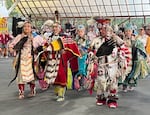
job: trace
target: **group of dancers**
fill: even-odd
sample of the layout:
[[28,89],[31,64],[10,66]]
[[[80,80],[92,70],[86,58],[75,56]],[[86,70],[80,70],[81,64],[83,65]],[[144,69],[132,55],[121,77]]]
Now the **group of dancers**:
[[[9,44],[9,48],[10,52],[15,52],[16,50],[17,54],[13,62],[14,67],[16,71],[16,74],[13,80],[11,80],[10,84],[15,80],[17,81],[19,92],[19,99],[24,99],[25,97],[24,92],[25,84],[29,84],[31,90],[28,96],[32,97],[36,95],[35,81],[38,80],[42,90],[48,89],[49,85],[54,85],[54,92],[56,96],[56,101],[65,101],[65,92],[67,88],[67,84],[71,81],[72,89],[78,90],[87,89],[91,95],[94,89],[96,92],[96,105],[106,105],[111,108],[118,108],[118,86],[122,85],[122,90],[126,92],[133,89],[137,84],[138,79],[142,79],[147,77],[150,72],[149,64],[150,44],[150,37],[143,32],[150,27],[148,26],[144,28],[143,27],[139,29],[139,33],[137,36],[133,35],[133,31],[130,24],[126,25],[123,38],[119,37],[110,25],[110,24],[105,21],[101,23],[97,23],[96,21],[90,20],[87,26],[81,24],[76,27],[76,33],[72,35],[62,31],[61,23],[57,22],[51,23],[52,30],[47,38],[43,36],[33,33],[32,25],[30,21],[25,21],[22,28],[23,28],[22,33],[16,36],[13,41]],[[68,81],[68,68],[70,69],[72,80]],[[87,32],[87,28],[90,30]]]

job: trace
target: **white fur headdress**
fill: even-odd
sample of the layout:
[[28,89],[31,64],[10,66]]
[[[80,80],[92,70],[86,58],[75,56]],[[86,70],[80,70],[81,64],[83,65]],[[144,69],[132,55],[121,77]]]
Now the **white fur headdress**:
[[87,25],[90,26],[95,24],[96,23],[96,19],[95,21],[92,17],[91,19],[87,20]]
[[17,23],[17,27],[20,28],[22,28],[25,22],[23,21],[21,21]]
[[44,22],[43,26],[49,26],[49,27],[53,25],[54,23],[54,21],[50,20],[48,20]]

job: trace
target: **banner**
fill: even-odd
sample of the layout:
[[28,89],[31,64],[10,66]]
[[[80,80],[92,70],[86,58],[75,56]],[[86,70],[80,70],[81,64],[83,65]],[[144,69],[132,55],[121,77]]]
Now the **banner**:
[[4,18],[0,18],[0,32],[8,31],[8,25],[7,27],[8,23],[7,18],[3,17]]

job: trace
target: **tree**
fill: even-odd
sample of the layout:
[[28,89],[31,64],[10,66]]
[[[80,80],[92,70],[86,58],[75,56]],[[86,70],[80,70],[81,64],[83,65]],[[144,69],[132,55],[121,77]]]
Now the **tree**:
[[[15,17],[13,16],[17,17],[19,13],[20,15],[20,12],[15,8],[9,15],[11,17]],[[12,4],[13,6],[13,1],[11,0],[6,0],[5,4],[7,9],[11,8]]]

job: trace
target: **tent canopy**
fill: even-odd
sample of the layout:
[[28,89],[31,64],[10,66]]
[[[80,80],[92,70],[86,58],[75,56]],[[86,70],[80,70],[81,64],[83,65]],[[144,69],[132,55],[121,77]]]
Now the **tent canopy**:
[[5,6],[1,6],[3,7],[0,7],[0,12],[1,10],[0,14],[0,18],[3,17],[9,17],[8,12],[8,11]]
[[27,17],[31,16],[31,18],[37,19],[41,19],[50,18],[54,17],[54,12],[57,10],[62,18],[83,18],[99,16],[104,17],[137,17],[150,16],[150,0],[19,0],[19,2],[17,5],[19,9],[23,16]]

